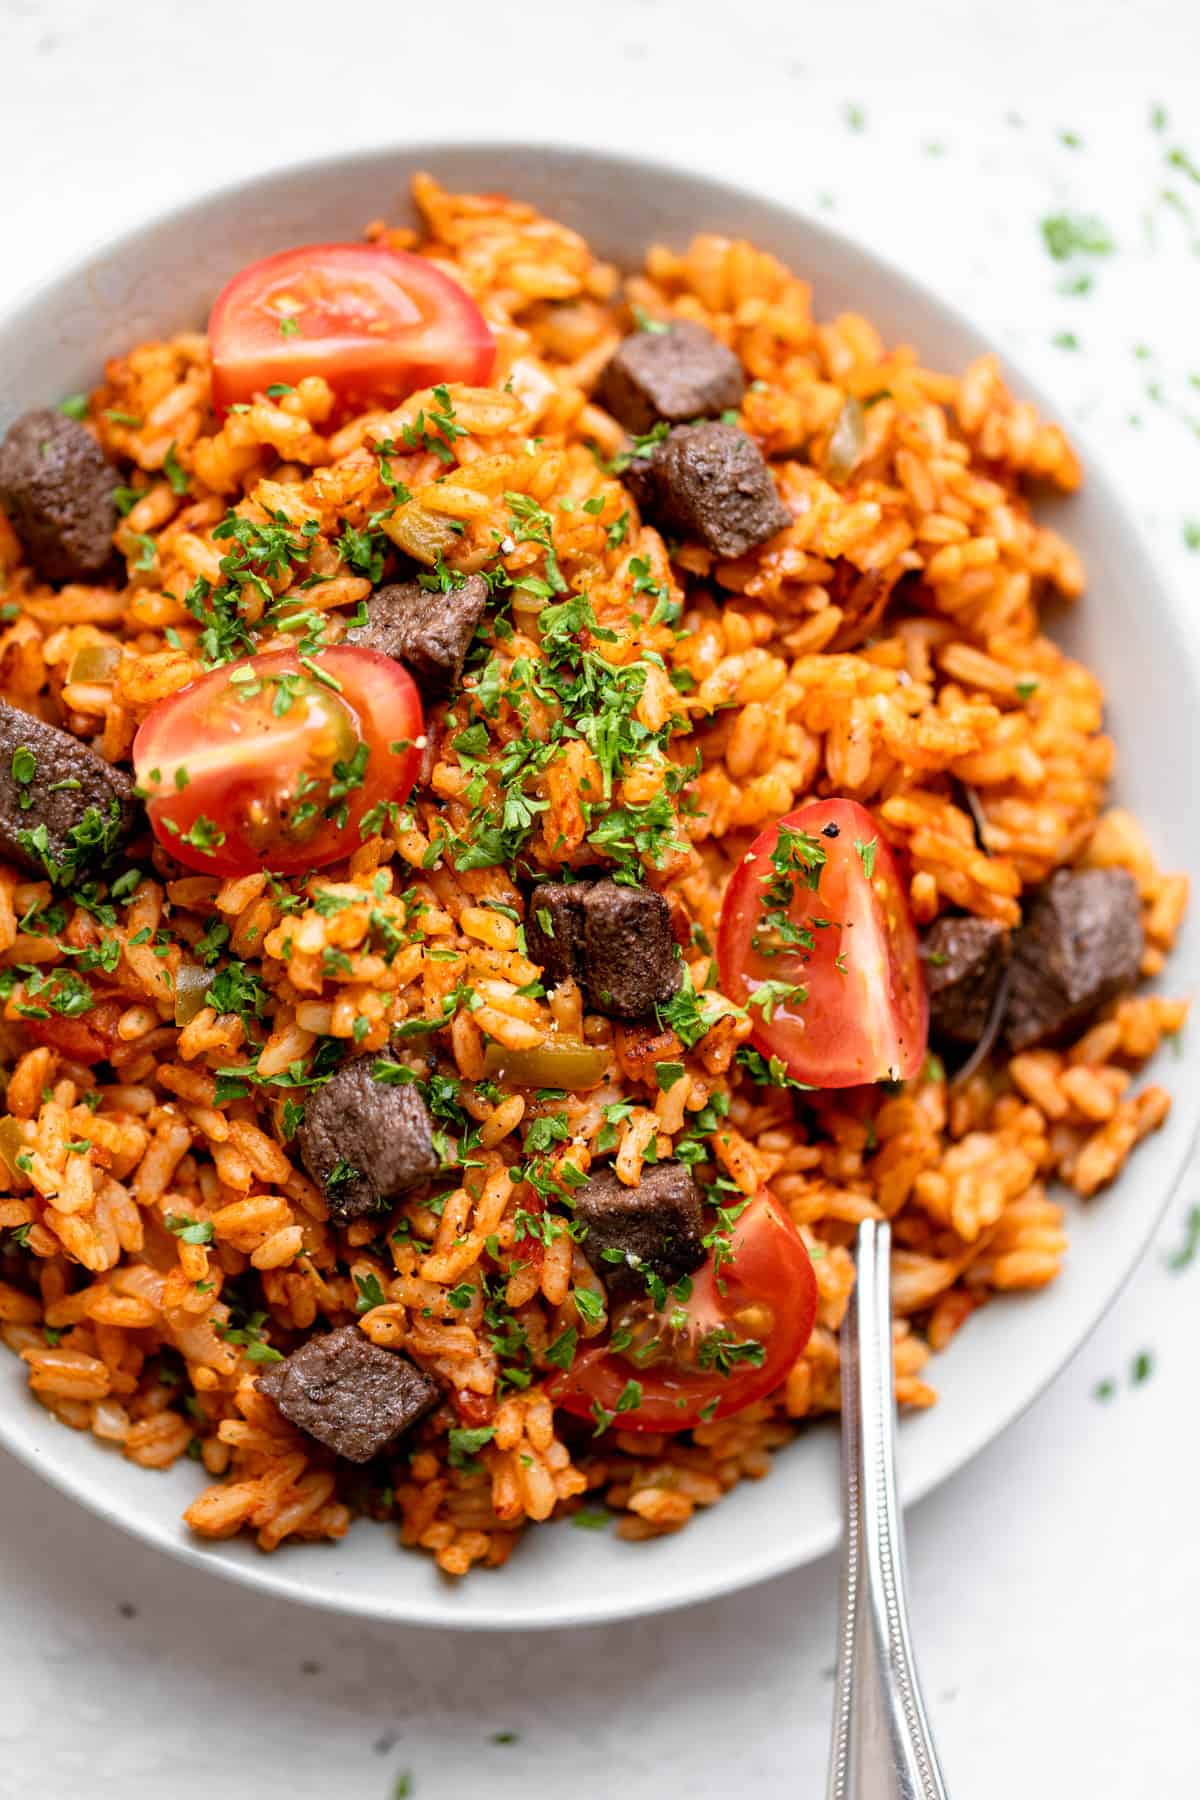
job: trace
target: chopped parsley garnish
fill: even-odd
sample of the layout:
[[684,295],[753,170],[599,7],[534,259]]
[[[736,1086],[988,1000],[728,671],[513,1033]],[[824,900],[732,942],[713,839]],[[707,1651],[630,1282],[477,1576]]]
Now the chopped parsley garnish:
[[248,1361],[261,1364],[283,1361],[283,1354],[269,1345],[263,1335],[263,1329],[267,1316],[264,1310],[250,1313],[243,1325],[236,1325],[230,1322],[213,1321],[213,1329],[223,1341],[244,1349]]
[[339,1156],[325,1178],[325,1189],[335,1193],[361,1179],[360,1171],[345,1158]]
[[680,986],[670,1000],[656,1008],[659,1023],[673,1031],[685,1049],[693,1048],[710,1030],[718,1015],[717,1010],[697,994],[690,971],[685,966]]
[[1193,1205],[1189,1210],[1185,1221],[1183,1242],[1166,1258],[1166,1266],[1173,1272],[1179,1272],[1191,1265],[1200,1252],[1200,1205]]
[[223,919],[215,916],[209,920],[205,931],[194,945],[194,952],[200,961],[210,966],[216,962],[218,956],[230,939],[230,929]]
[[513,586],[545,599],[569,591],[561,572],[552,539],[552,517],[528,495],[508,490],[503,497],[510,509],[509,534],[516,543],[535,543],[544,551],[545,579],[523,574],[512,582]]
[[[226,835],[223,829],[201,812],[197,817],[187,831],[181,834],[180,841],[210,855],[226,841]],[[170,821],[165,819],[164,823],[170,825]]]
[[377,1275],[372,1270],[365,1275],[355,1275],[355,1284],[358,1296],[356,1303],[356,1311],[361,1314],[386,1303],[387,1296]]
[[611,1513],[597,1509],[581,1508],[569,1516],[571,1525],[581,1529],[596,1530],[606,1530],[611,1520]]
[[48,830],[44,822],[18,833],[18,841],[25,850],[39,859],[53,883],[71,887],[82,872],[105,864],[118,849],[123,833],[123,814],[120,801],[114,797],[104,811],[93,803],[86,808],[79,822],[64,833],[62,855],[55,855],[51,850]]
[[121,484],[114,488],[112,492],[112,499],[118,513],[122,518],[126,517],[137,503],[146,496],[148,489],[143,487],[137,488]]
[[544,1355],[547,1362],[565,1371],[570,1369],[574,1357],[578,1335],[575,1326],[568,1326],[562,1332],[545,1350]]
[[671,329],[671,321],[656,319],[646,312],[640,305],[634,304],[631,309],[637,330],[644,333],[659,334],[668,333]]
[[19,806],[21,810],[28,810],[33,804],[32,785],[36,776],[37,760],[33,751],[27,746],[21,745],[13,752],[10,766],[12,777],[19,790]]
[[751,1202],[747,1200],[741,1200],[733,1205],[715,1207],[717,1223],[702,1238],[703,1246],[712,1252],[714,1274],[719,1274],[720,1270],[732,1258],[732,1235],[734,1227]]
[[1187,151],[1180,147],[1175,147],[1167,152],[1166,161],[1172,167],[1179,170],[1195,183],[1200,184],[1200,165],[1190,155]]
[[590,1288],[575,1288],[571,1294],[581,1321],[588,1325],[598,1324],[604,1310],[604,1303],[600,1295]]
[[770,854],[773,874],[763,887],[762,908],[750,944],[758,954],[769,957],[787,950],[812,952],[814,941],[808,922],[800,923],[790,917],[796,898],[798,884],[802,883],[810,892],[817,892],[827,857],[826,850],[820,839],[802,830],[781,824]]
[[163,463],[163,471],[174,494],[181,497],[187,494],[189,485],[189,476],[179,463],[176,452],[176,445],[173,441],[166,452]]
[[157,548],[153,538],[145,533],[131,533],[122,534],[139,547],[139,556],[129,565],[135,572],[146,573],[155,568],[157,560]]
[[164,1222],[168,1230],[183,1242],[193,1245],[207,1245],[213,1241],[214,1227],[210,1221],[195,1220],[182,1215],[167,1213],[164,1217]]
[[1062,212],[1045,217],[1041,223],[1041,232],[1046,249],[1055,260],[1065,261],[1077,253],[1093,255],[1108,255],[1115,249],[1114,240],[1104,223],[1094,215],[1076,215]]
[[375,584],[379,583],[382,577],[385,557],[389,544],[384,532],[373,528],[359,529],[346,523],[337,542],[337,548],[344,562],[356,573]]
[[807,997],[807,989],[802,985],[771,979],[758,983],[746,1003],[748,1008],[761,1011],[764,1021],[770,1024],[776,1008],[781,1005],[795,1007],[803,1005]]
[[700,1338],[695,1352],[700,1370],[716,1372],[726,1377],[739,1365],[761,1366],[765,1359],[765,1345],[757,1339],[739,1339],[729,1325],[718,1325]]
[[748,1045],[740,1045],[735,1054],[735,1063],[757,1084],[803,1091],[813,1091],[811,1085],[800,1081],[790,1076],[782,1059],[772,1055],[769,1059],[763,1057],[760,1052]]
[[230,510],[213,531],[214,540],[231,543],[220,562],[222,581],[215,588],[205,577],[198,577],[184,596],[185,607],[201,626],[199,650],[209,668],[234,659],[254,649],[254,639],[241,609],[243,593],[249,588],[266,607],[274,606],[275,595],[269,581],[291,572],[306,562],[319,527],[317,520],[308,520],[297,532],[282,512],[274,515],[265,523],[256,523]]
[[456,460],[451,446],[455,440],[468,435],[466,429],[457,423],[448,388],[442,383],[432,389],[434,404],[429,408],[427,424],[425,410],[419,412],[414,424],[402,426],[401,435],[406,446],[413,450],[425,450],[435,455],[443,464],[454,465]]
[[252,1021],[264,1018],[269,1000],[269,994],[260,977],[243,962],[231,960],[215,974],[204,996],[205,1004],[211,1006],[218,1014],[236,1014],[248,1029]]
[[452,1467],[467,1470],[478,1468],[477,1453],[494,1438],[495,1426],[488,1426],[451,1428],[448,1434],[448,1461]]
[[[473,811],[469,832],[442,832],[435,855],[445,850],[454,866],[462,871],[512,862],[549,804],[534,787],[571,738],[584,740],[601,770],[601,792],[580,794],[589,843],[615,865],[616,880],[639,881],[643,862],[657,863],[681,844],[671,798],[693,774],[665,758],[665,749],[675,722],[652,732],[635,717],[648,675],[647,661],[615,666],[599,654],[598,645],[617,641],[617,634],[599,625],[587,596],[575,594],[543,608],[539,620],[543,658],[517,657],[504,680],[497,657],[490,657],[467,692],[477,717],[456,735],[456,751],[472,778],[466,792]],[[561,576],[550,539],[548,514],[510,493],[514,528],[542,545],[547,575],[532,577],[550,593],[560,591]],[[663,788],[647,806],[611,806],[612,793],[630,761],[662,762]],[[551,714],[549,731],[523,730],[508,737],[489,763],[487,721],[498,717],[502,700],[520,722],[527,719],[531,704]]]
[[878,839],[873,838],[865,842],[856,838],[854,847],[860,859],[865,876],[869,881],[873,876],[875,867]]

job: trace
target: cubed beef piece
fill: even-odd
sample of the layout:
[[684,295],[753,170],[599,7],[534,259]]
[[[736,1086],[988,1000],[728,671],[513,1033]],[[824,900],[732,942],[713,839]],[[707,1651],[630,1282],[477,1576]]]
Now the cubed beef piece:
[[132,831],[137,814],[130,778],[68,732],[48,724],[4,701],[0,701],[0,856],[35,874],[71,882],[81,870],[101,863]]
[[739,358],[707,329],[693,321],[677,320],[664,330],[639,330],[624,339],[602,372],[595,394],[595,400],[634,434],[644,434],[660,421],[674,424],[718,416],[725,410],[739,408],[745,392],[745,376]]
[[946,915],[936,920],[923,935],[921,950],[930,1010],[930,1027],[932,1036],[960,1044],[976,1044],[984,1033],[1010,954],[1009,932],[998,922],[980,917]]
[[667,534],[698,542],[722,559],[736,559],[792,523],[791,515],[779,498],[771,473],[756,443],[738,428],[715,420],[674,427],[646,459],[635,459],[625,477],[647,518]]
[[589,1009],[617,1019],[647,1019],[678,990],[683,972],[671,925],[669,908],[662,896],[648,888],[627,886],[606,878],[537,888],[532,896],[526,926],[528,957],[539,963],[552,983],[573,975],[580,983]]
[[633,1020],[648,1018],[678,990],[683,969],[670,922],[670,910],[664,898],[653,890],[602,879],[590,885],[583,905],[583,949],[585,994],[592,1009],[617,1018]]
[[1006,1016],[1006,1037],[1014,1051],[1057,1041],[1087,1020],[1095,1010],[1137,981],[1144,942],[1137,888],[1133,876],[1119,869],[1059,870],[1033,899],[1014,941]]
[[575,1217],[587,1227],[582,1243],[585,1256],[605,1285],[611,1301],[619,1301],[646,1296],[648,1272],[671,1286],[693,1272],[705,1261],[704,1224],[700,1192],[688,1168],[677,1160],[644,1166],[638,1186],[624,1185],[610,1167],[594,1170],[583,1187],[574,1190]]
[[0,501],[37,573],[48,583],[89,582],[104,574],[114,559],[112,537],[118,518],[113,494],[119,480],[85,425],[53,409],[40,409],[20,416],[0,444]]
[[340,1225],[384,1207],[433,1176],[439,1165],[433,1145],[431,1118],[419,1090],[409,1082],[399,1086],[373,1077],[375,1056],[363,1056],[345,1064],[307,1100],[298,1139],[301,1156],[313,1180],[323,1189],[333,1221]]
[[448,590],[428,590],[416,582],[397,583],[378,589],[367,602],[367,624],[350,629],[345,641],[378,651],[406,664],[427,695],[447,695],[460,681],[465,658],[488,598],[488,584],[482,576],[474,575]]
[[398,1437],[431,1411],[441,1398],[438,1384],[402,1354],[376,1347],[357,1326],[349,1325],[307,1341],[299,1349],[258,1377],[255,1384],[290,1422],[351,1463],[363,1464],[392,1445]]
[[583,982],[584,960],[584,899],[594,884],[586,880],[563,884],[543,884],[535,888],[530,899],[525,927],[527,955],[541,967],[549,984],[554,985],[572,976]]

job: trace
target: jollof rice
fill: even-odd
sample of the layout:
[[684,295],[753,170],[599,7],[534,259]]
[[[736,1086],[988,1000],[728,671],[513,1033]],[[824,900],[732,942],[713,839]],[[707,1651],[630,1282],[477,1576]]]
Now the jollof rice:
[[[97,917],[12,867],[0,866],[0,963],[5,967],[1,1331],[44,1407],[150,1469],[192,1456],[210,1481],[185,1516],[206,1537],[340,1538],[356,1510],[393,1520],[449,1574],[505,1561],[524,1525],[604,1499],[630,1539],[670,1532],[768,1463],[804,1421],[839,1408],[838,1329],[853,1278],[848,1247],[859,1220],[889,1218],[896,1238],[896,1381],[902,1404],[933,1404],[926,1364],[994,1294],[1053,1282],[1068,1248],[1053,1181],[1095,1195],[1167,1113],[1168,1095],[1135,1072],[1184,1018],[1184,1002],[1138,995],[1113,1002],[1072,1046],[992,1059],[955,1087],[935,1059],[904,1085],[793,1095],[752,1081],[735,1057],[749,1022],[713,992],[708,1033],[687,1051],[672,1032],[587,1016],[573,981],[541,999],[517,929],[524,899],[504,865],[456,870],[438,845],[469,828],[473,766],[435,715],[422,783],[400,824],[365,843],[340,872],[303,883],[187,874],[156,852],[115,925],[120,961],[92,981],[119,1006],[106,1078],[96,1083],[64,1043],[31,1045],[19,1012],[29,978],[99,939]],[[617,800],[628,808],[669,801],[650,875],[691,926],[690,975],[704,995],[723,884],[755,832],[806,797],[834,792],[868,803],[903,862],[918,923],[953,905],[1012,926],[1024,891],[1062,863],[1130,869],[1144,905],[1147,977],[1160,970],[1186,905],[1185,878],[1160,872],[1136,819],[1104,807],[1113,758],[1097,678],[1039,633],[1044,598],[1078,599],[1085,577],[1073,549],[1030,515],[1029,483],[1075,489],[1081,470],[1062,431],[1010,396],[991,357],[957,377],[931,372],[856,314],[816,323],[808,284],[748,243],[703,234],[681,253],[657,245],[626,282],[571,231],[504,197],[449,194],[418,177],[421,234],[372,224],[369,238],[434,258],[476,297],[500,343],[494,386],[455,389],[454,471],[420,447],[395,458],[412,500],[383,525],[398,550],[464,573],[499,559],[513,581],[507,629],[488,640],[501,675],[521,656],[537,659],[548,542],[518,526],[523,495],[549,516],[557,568],[616,635],[605,656],[643,674],[634,716],[651,735],[673,721],[679,751],[628,764]],[[149,710],[203,671],[197,623],[180,597],[199,575],[220,582],[225,513],[317,522],[306,565],[267,584],[309,610],[349,615],[372,585],[344,561],[337,538],[387,504],[374,447],[415,419],[428,393],[391,412],[339,417],[323,378],[215,420],[205,336],[185,334],[114,359],[88,405],[88,422],[137,490],[116,539],[128,562],[124,586],[39,586],[0,514],[0,686],[10,699],[122,761]],[[565,1109],[570,1135],[558,1152],[584,1171],[613,1102],[622,1180],[704,1114],[722,1174],[746,1196],[768,1181],[811,1247],[821,1296],[816,1332],[779,1391],[736,1416],[674,1437],[575,1428],[546,1397],[547,1349],[571,1325],[584,1342],[604,1330],[603,1289],[571,1237],[517,1240],[513,1218],[531,1193],[507,1178],[532,1120]],[[607,467],[624,434],[588,397],[634,307],[700,322],[737,351],[752,382],[739,421],[768,454],[794,523],[762,550],[725,564],[692,547],[672,559]],[[430,1203],[337,1230],[293,1150],[280,1076],[305,1067],[326,1039],[379,1052],[400,1023],[434,1019],[464,983],[478,1002],[431,1035],[478,1139],[461,1186]],[[441,1378],[449,1395],[378,1479],[348,1470],[285,1421],[253,1383],[271,1349],[348,1320]],[[504,1091],[485,1078],[485,1046],[538,1046],[552,1024],[611,1053],[612,1080],[564,1102]],[[530,854],[542,869],[588,860],[579,792],[601,787],[593,753],[577,738],[542,774]],[[204,1007],[177,1028],[173,981],[208,933],[253,967],[268,997],[259,1018]],[[638,575],[682,607],[681,625],[629,622]],[[67,673],[84,645],[112,647],[111,674],[73,683]],[[448,1433],[491,1426],[473,1455],[450,1454]],[[697,751],[699,774],[673,795],[666,777]],[[685,1076],[658,1092],[654,1064],[680,1062]],[[402,946],[390,962],[376,951],[380,921]],[[257,1044],[257,1083],[232,1077]]]

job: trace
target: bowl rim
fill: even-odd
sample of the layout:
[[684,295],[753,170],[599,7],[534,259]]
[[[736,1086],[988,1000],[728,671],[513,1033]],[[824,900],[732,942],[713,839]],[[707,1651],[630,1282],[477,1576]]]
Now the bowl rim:
[[[698,181],[720,191],[731,206],[770,207],[800,222],[819,250],[821,241],[851,255],[873,278],[902,291],[986,350],[993,345],[967,314],[906,268],[792,199],[665,158],[534,136],[465,135],[374,143],[305,159],[276,162],[230,181],[189,189],[184,198],[112,233],[98,234],[72,255],[61,257],[18,291],[0,312],[0,343],[53,290],[98,262],[113,258],[218,203],[230,206],[269,205],[274,191],[302,179],[375,170],[392,158],[406,176],[449,155],[536,155],[550,162],[606,168],[618,179]],[[345,1598],[325,1587],[310,1592],[280,1555],[245,1561],[221,1557],[222,1543],[149,1532],[142,1520],[109,1503],[105,1483],[70,1464],[49,1466],[35,1444],[10,1435],[6,1407],[0,1403],[0,1446],[85,1509],[144,1544],[242,1586],[324,1611],[390,1623],[465,1631],[513,1631],[593,1625],[681,1610],[778,1577],[830,1553],[839,1542],[840,1530],[821,1532],[798,1557],[786,1532],[761,1547],[750,1570],[738,1563],[727,1569],[697,1558],[696,1576],[684,1591],[630,1604],[619,1592],[596,1593],[565,1616],[561,1608],[506,1619],[501,1613],[459,1613],[446,1609],[431,1595],[406,1596],[402,1608],[374,1596]],[[1200,1098],[1179,1134],[1156,1200],[1144,1209],[1130,1253],[1116,1277],[1090,1302],[1067,1347],[1036,1381],[976,1428],[966,1419],[960,1437],[918,1479],[904,1483],[903,1506],[915,1504],[965,1466],[1028,1411],[1078,1354],[1139,1268],[1200,1141]],[[1154,574],[1154,584],[1200,692],[1200,624],[1184,606],[1177,581],[1156,555],[1136,512],[1123,497],[1089,428],[1072,423],[1071,435],[1086,470],[1088,490],[1117,517],[1131,545]],[[1030,375],[1020,355],[1003,351],[1006,383],[1052,417],[1055,409],[1041,382]],[[1180,1106],[1187,1095],[1175,1090],[1172,1101]]]

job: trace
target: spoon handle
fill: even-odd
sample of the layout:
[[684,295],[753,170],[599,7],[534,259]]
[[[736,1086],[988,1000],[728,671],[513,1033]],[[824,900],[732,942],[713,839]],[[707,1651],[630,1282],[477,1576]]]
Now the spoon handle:
[[896,1492],[894,1429],[895,1404],[890,1285],[890,1227],[869,1220],[859,1226],[856,1250],[856,1283],[842,1329],[842,1449],[846,1518],[839,1654],[827,1800],[947,1800],[918,1683],[907,1620],[902,1519]]

